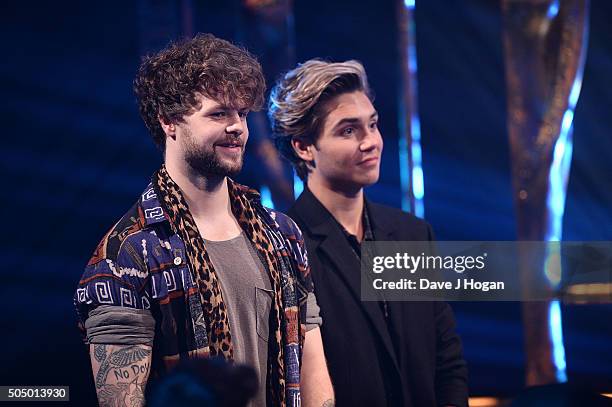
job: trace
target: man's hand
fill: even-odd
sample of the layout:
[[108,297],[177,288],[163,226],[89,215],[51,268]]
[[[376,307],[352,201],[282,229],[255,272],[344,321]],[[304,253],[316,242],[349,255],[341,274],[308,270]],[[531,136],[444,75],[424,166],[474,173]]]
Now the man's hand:
[[303,407],[330,407],[334,406],[334,394],[332,385],[325,359],[321,335],[320,328],[317,328],[307,331],[304,344],[301,371],[301,395]]
[[147,345],[118,345],[90,344],[90,355],[98,400],[101,407],[140,407],[144,405],[144,390],[150,371],[152,348]]

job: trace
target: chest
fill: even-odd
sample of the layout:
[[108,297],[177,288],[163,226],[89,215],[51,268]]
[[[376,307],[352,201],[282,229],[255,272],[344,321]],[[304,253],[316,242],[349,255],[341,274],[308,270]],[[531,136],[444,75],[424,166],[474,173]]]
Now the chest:
[[239,224],[232,213],[223,213],[215,216],[195,217],[194,220],[200,236],[205,240],[218,241],[223,241],[231,239],[235,237],[241,233],[241,229]]

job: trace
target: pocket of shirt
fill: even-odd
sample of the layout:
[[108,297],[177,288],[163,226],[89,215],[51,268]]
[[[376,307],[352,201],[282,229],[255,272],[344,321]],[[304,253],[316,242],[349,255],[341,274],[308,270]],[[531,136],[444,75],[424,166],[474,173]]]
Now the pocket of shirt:
[[256,318],[256,329],[259,337],[266,342],[268,342],[270,334],[269,329],[269,321],[272,304],[273,291],[263,288],[255,287],[255,296]]

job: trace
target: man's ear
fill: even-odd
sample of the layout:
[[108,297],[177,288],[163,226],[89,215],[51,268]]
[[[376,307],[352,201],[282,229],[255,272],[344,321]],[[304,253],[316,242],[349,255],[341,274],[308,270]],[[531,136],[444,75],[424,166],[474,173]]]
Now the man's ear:
[[166,135],[168,137],[172,137],[170,138],[176,139],[176,125],[160,115],[159,114],[158,119],[158,120],[162,129]]
[[302,138],[295,137],[291,139],[291,144],[294,151],[298,157],[305,161],[309,163],[313,162],[315,157],[312,150],[314,149],[314,144]]

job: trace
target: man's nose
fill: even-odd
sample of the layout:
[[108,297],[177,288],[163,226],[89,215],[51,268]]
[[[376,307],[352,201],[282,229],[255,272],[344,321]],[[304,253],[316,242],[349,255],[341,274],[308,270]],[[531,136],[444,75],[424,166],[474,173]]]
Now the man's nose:
[[376,130],[367,133],[360,144],[360,151],[366,152],[374,149],[378,147],[381,143],[382,139],[380,134],[378,130]]
[[240,136],[245,130],[246,125],[246,121],[242,119],[242,118],[237,111],[228,116],[229,122],[225,132],[234,134]]

